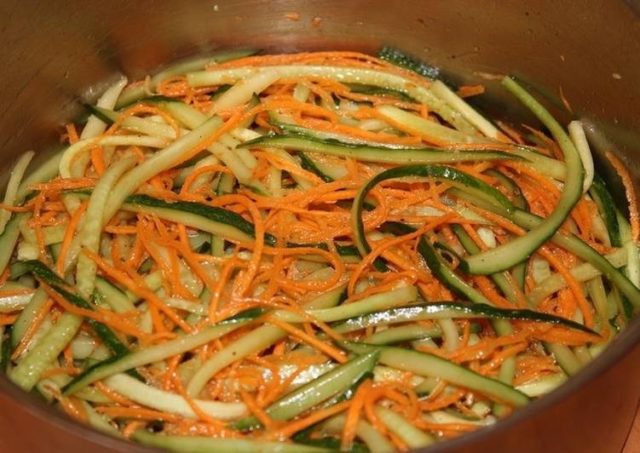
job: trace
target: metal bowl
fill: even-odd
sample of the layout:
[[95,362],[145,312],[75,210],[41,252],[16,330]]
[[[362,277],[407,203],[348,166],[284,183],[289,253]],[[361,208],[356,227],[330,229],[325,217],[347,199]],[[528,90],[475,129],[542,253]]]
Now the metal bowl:
[[[282,52],[313,49],[350,49],[374,51],[382,44],[392,44],[469,81],[479,81],[479,73],[518,73],[539,90],[553,106],[561,87],[575,114],[593,123],[606,137],[594,135],[599,147],[610,147],[619,153],[636,176],[640,171],[636,156],[640,118],[636,111],[640,101],[640,6],[636,1],[592,0],[561,2],[538,0],[520,1],[514,0],[384,1],[188,0],[179,1],[141,0],[48,0],[1,0],[0,5],[0,60],[3,64],[0,94],[0,145],[4,156],[0,170],[8,169],[17,155],[27,149],[37,149],[43,160],[57,142],[61,124],[80,113],[80,100],[92,98],[120,72],[137,79],[180,57],[227,48],[253,47]],[[627,435],[640,397],[640,323],[634,322],[602,355],[565,386],[494,426],[429,449],[429,452],[506,451],[619,452]],[[74,451],[150,451],[144,448],[102,435],[75,422],[16,388],[3,375],[0,379],[0,451],[23,452]],[[499,87],[489,86],[491,94],[481,107],[505,118],[523,114],[499,95]],[[554,113],[565,121],[570,117],[557,101]],[[299,12],[299,20],[292,20],[288,12]]]

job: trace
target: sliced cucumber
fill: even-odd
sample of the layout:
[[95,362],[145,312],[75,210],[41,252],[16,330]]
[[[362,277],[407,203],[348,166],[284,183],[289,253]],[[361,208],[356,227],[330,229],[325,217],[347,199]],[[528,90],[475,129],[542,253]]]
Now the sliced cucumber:
[[364,201],[369,192],[377,185],[382,182],[391,179],[411,177],[417,177],[433,179],[451,184],[480,198],[489,200],[498,203],[508,211],[513,209],[513,205],[501,192],[482,181],[455,168],[444,166],[411,165],[392,168],[382,172],[369,180],[358,192],[354,201],[351,214],[351,220],[355,235],[355,241],[360,253],[364,256],[371,252],[371,248],[366,239],[362,217],[362,210]]
[[228,403],[216,401],[196,400],[189,402],[181,396],[143,383],[124,374],[116,374],[104,380],[105,384],[119,394],[141,405],[165,412],[176,414],[188,418],[197,419],[198,417],[191,404],[195,404],[200,410],[213,417],[220,420],[229,420],[239,418],[247,414],[247,409],[244,403]]
[[470,274],[490,274],[506,270],[525,260],[546,241],[553,236],[568,216],[575,205],[582,195],[583,171],[580,155],[563,129],[545,108],[511,78],[507,77],[503,81],[503,85],[534,113],[551,132],[563,151],[567,171],[565,180],[564,189],[553,213],[543,220],[526,234],[494,248],[466,258],[461,263],[461,267]]
[[[297,389],[271,405],[265,411],[273,420],[288,420],[326,400],[345,391],[364,374],[372,372],[378,358],[379,353],[373,350],[356,357],[344,364],[337,367],[321,376],[315,380]],[[251,430],[261,425],[256,418],[251,417],[234,423],[235,428],[241,430]]]
[[[65,289],[67,286],[66,282],[40,261],[32,260],[24,263],[36,277],[44,282],[49,286],[68,302],[81,308],[87,310],[94,310],[94,306],[79,296]],[[129,349],[115,334],[109,327],[102,323],[88,318],[87,322],[106,346],[116,355],[120,355],[128,353]]]
[[327,322],[339,321],[375,311],[405,305],[415,301],[417,298],[417,289],[413,286],[402,286],[402,287],[382,293],[373,295],[354,302],[343,304],[334,308],[314,309],[306,310],[307,317],[293,312],[281,310],[275,311],[275,316],[287,322],[307,322],[309,318]]
[[[524,309],[502,309],[483,303],[464,304],[453,302],[431,302],[422,304],[414,305],[374,312],[349,319],[336,326],[335,330],[342,333],[363,329],[372,326],[395,324],[405,322],[424,320],[453,319],[491,319],[518,320],[552,324],[570,328],[598,336],[598,334],[581,324],[571,320],[550,314]],[[440,329],[434,328],[425,328],[427,332],[437,333]]]
[[388,46],[384,46],[378,53],[378,57],[391,63],[414,72],[429,79],[438,79],[440,76],[440,69],[423,61],[411,56],[396,48]]
[[[228,344],[221,350],[212,355],[198,370],[192,377],[187,385],[187,393],[192,396],[197,396],[212,377],[222,369],[238,360],[269,347],[287,335],[285,331],[276,326],[270,325],[263,325]],[[305,304],[305,308],[316,308],[320,309],[337,305],[340,301],[344,292],[344,285],[315,298]]]
[[[222,208],[210,206],[201,203],[182,201],[170,202],[151,197],[147,195],[132,195],[126,198],[123,209],[130,210],[136,212],[152,213],[164,219],[188,225],[195,228],[236,241],[252,241],[255,236],[255,226],[238,214]],[[265,242],[269,245],[275,245],[276,239],[271,235],[265,233]]]
[[121,357],[114,357],[98,363],[87,369],[67,385],[63,390],[65,394],[72,394],[92,383],[105,378],[134,368],[163,360],[199,347],[225,335],[246,324],[248,320],[231,322],[209,327],[193,335],[188,335],[153,346],[148,347]]
[[442,379],[452,384],[485,394],[501,402],[510,404],[516,407],[520,407],[529,403],[529,397],[510,386],[499,381],[479,374],[471,370],[439,357],[426,353],[395,347],[369,345],[361,343],[347,342],[344,347],[361,354],[374,351],[381,351],[379,360],[382,364],[399,369],[412,372],[422,376],[435,377]]
[[331,139],[322,140],[310,136],[293,134],[283,135],[277,135],[269,134],[244,143],[239,147],[248,148],[271,147],[314,153],[319,153],[343,157],[348,157],[363,161],[396,164],[425,164],[496,160],[519,160],[520,158],[514,155],[500,151],[460,151],[444,150],[436,148],[411,148],[400,146],[375,146],[349,143]]
[[119,97],[116,104],[116,108],[124,108],[148,96],[148,92],[155,90],[158,84],[170,77],[204,69],[208,66],[217,64],[232,60],[250,56],[256,54],[256,50],[246,49],[248,50],[235,50],[227,52],[222,52],[209,56],[192,58],[176,63],[165,69],[159,72],[150,79],[148,84],[131,86],[126,88]]

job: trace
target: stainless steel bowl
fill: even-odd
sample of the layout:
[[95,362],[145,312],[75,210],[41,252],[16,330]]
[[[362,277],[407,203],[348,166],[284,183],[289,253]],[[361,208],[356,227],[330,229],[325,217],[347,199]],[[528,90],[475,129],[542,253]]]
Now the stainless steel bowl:
[[[351,49],[374,51],[382,44],[392,44],[468,80],[478,80],[478,72],[520,74],[554,101],[561,86],[576,115],[593,122],[607,137],[594,136],[600,148],[610,147],[618,151],[635,175],[639,175],[638,144],[640,92],[640,6],[637,1],[591,0],[557,2],[550,0],[450,0],[358,1],[214,0],[165,1],[155,0],[48,0],[1,0],[0,5],[0,60],[3,64],[0,94],[0,141],[3,157],[0,169],[8,169],[16,156],[27,149],[37,149],[43,158],[57,143],[60,126],[80,112],[80,100],[92,98],[121,71],[134,80],[179,57],[226,48],[253,47],[284,52],[313,49]],[[601,357],[559,390],[495,426],[432,448],[427,451],[618,452],[625,441],[640,396],[640,323],[634,322]],[[0,376],[0,451],[22,452],[73,451],[149,451],[140,447],[104,436],[74,422],[14,387],[6,378]],[[500,116],[522,115],[499,94],[499,87],[490,86],[491,95],[482,107]],[[570,117],[564,109],[556,108],[554,113],[565,120]],[[298,11],[300,20],[290,20],[284,14]]]

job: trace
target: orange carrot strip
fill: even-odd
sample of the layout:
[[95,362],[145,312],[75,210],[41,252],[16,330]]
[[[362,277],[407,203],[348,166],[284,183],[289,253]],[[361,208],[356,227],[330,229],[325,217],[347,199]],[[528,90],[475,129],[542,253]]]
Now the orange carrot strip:
[[66,230],[60,250],[56,266],[56,268],[59,274],[63,274],[64,272],[65,263],[73,237],[76,231],[77,227],[85,212],[88,204],[88,202],[83,202],[72,215]]
[[117,269],[110,265],[102,258],[93,252],[85,249],[84,253],[96,263],[102,272],[124,286],[131,291],[140,297],[145,299],[164,313],[175,323],[181,327],[185,332],[189,333],[193,332],[193,328],[188,324],[169,307],[160,300],[157,295],[147,288],[136,284],[132,280],[126,273]]
[[37,312],[11,356],[12,360],[15,360],[21,356],[31,342],[35,334],[47,315],[50,311],[53,304],[53,300],[48,299]]
[[240,394],[243,401],[246,405],[249,410],[262,424],[266,429],[270,431],[275,427],[275,423],[263,409],[257,405],[255,401],[251,395],[247,392],[241,390]]
[[347,412],[341,439],[341,450],[345,451],[351,449],[351,446],[356,435],[357,426],[360,420],[362,410],[364,406],[366,398],[371,388],[371,381],[367,380],[359,386],[354,396],[351,401],[351,404]]
[[102,406],[96,407],[97,412],[101,413],[113,418],[121,418],[141,420],[157,420],[169,422],[178,422],[182,420],[182,417],[173,414],[137,407]]
[[331,346],[327,343],[325,343],[284,321],[274,317],[268,317],[267,322],[276,326],[286,331],[292,335],[299,338],[299,339],[321,351],[339,363],[345,363],[347,360],[345,353]]
[[112,312],[98,309],[94,311],[81,308],[68,302],[65,298],[61,296],[55,291],[49,287],[45,283],[41,282],[42,286],[50,297],[58,304],[67,311],[74,314],[100,322],[114,329],[122,332],[128,335],[139,337],[143,337],[147,335],[138,329],[138,327],[134,325],[125,317]]
[[327,408],[321,409],[314,412],[308,416],[294,421],[275,431],[270,437],[278,439],[291,437],[295,433],[305,429],[319,422],[342,412],[353,404],[349,401],[344,401],[344,402],[336,404]]
[[640,236],[640,216],[638,208],[637,198],[634,187],[632,178],[627,167],[616,155],[609,151],[605,153],[607,158],[615,169],[620,177],[624,186],[629,208],[631,231],[632,240],[637,243]]

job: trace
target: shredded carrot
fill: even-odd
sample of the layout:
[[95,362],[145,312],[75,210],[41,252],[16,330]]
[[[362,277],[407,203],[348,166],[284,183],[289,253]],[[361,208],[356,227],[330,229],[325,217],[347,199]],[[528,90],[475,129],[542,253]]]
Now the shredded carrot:
[[558,87],[560,98],[565,108],[571,113],[573,113],[573,109],[572,109],[571,105],[565,95],[562,86],[559,86],[559,89]]
[[49,313],[54,301],[49,298],[40,308],[33,318],[32,322],[30,323],[12,354],[11,359],[15,360],[23,354],[33,339],[35,334],[38,330],[44,320]]
[[278,439],[286,438],[290,437],[297,432],[301,431],[319,422],[342,412],[352,405],[348,400],[317,411],[310,415],[304,418],[296,420],[280,428],[273,433],[272,437]]
[[85,249],[84,253],[95,262],[102,271],[126,287],[131,291],[146,299],[163,312],[174,322],[180,326],[186,332],[192,332],[193,328],[187,324],[170,308],[165,304],[152,292],[147,288],[137,285],[123,272],[118,270],[111,266],[103,259],[93,252]]
[[255,401],[249,393],[242,391],[241,390],[240,394],[243,401],[246,405],[249,410],[266,428],[270,430],[274,428],[276,424],[262,408],[257,405]]
[[14,323],[17,319],[19,315],[17,314],[6,314],[2,313],[4,314],[0,314],[0,325],[4,326],[5,325],[10,325]]
[[635,191],[633,180],[628,170],[628,168],[616,155],[609,151],[606,156],[618,174],[624,186],[628,203],[632,240],[637,243],[640,236],[640,215],[638,209],[637,197]]
[[346,356],[343,351],[338,350],[310,335],[275,317],[269,317],[268,322],[286,331],[310,345],[321,351],[339,363],[345,363],[347,360]]
[[347,412],[341,440],[341,450],[349,450],[356,435],[357,426],[360,420],[361,412],[364,407],[366,397],[371,387],[370,381],[365,381],[360,385],[351,401],[351,404]]
[[99,176],[102,176],[105,171],[104,149],[100,146],[92,148],[91,153],[91,161],[94,168]]
[[464,85],[459,88],[457,92],[458,95],[463,98],[475,96],[483,94],[485,91],[484,85]]
[[97,412],[101,413],[113,418],[120,418],[138,420],[157,420],[169,422],[179,422],[183,418],[173,414],[137,407],[102,406],[96,408]]
[[72,215],[66,230],[56,265],[58,273],[63,274],[65,269],[65,264],[73,238],[79,223],[83,216],[89,202],[83,202],[80,206]]
[[65,127],[66,129],[68,140],[70,144],[74,144],[78,142],[79,141],[79,137],[76,129],[75,124],[67,124]]

